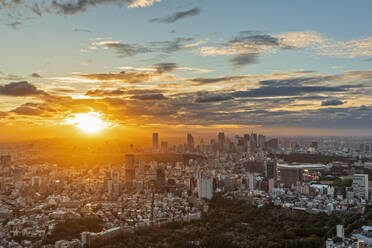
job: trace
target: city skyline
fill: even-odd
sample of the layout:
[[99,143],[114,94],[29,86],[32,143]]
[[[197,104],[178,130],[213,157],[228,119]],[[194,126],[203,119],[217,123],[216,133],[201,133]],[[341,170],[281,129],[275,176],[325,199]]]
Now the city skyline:
[[2,0],[0,4],[0,29],[3,44],[0,48],[3,60],[0,64],[0,129],[3,141],[54,138],[76,138],[93,137],[110,138],[125,137],[134,141],[157,131],[165,137],[180,137],[190,133],[195,137],[223,132],[227,134],[244,134],[252,131],[274,136],[371,136],[372,125],[372,34],[369,30],[371,2],[365,0],[355,3],[348,1],[271,1],[263,3],[258,1],[238,1],[114,0],[16,1]]

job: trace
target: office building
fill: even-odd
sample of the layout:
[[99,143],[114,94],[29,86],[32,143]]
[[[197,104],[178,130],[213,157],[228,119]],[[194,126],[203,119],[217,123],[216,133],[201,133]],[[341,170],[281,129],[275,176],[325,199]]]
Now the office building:
[[218,132],[218,149],[221,153],[222,152],[224,151],[225,137],[224,132],[220,132],[219,134]]
[[159,137],[158,133],[153,133],[153,149],[154,151],[158,151]]
[[189,133],[187,135],[187,148],[189,152],[193,152],[194,150],[194,140],[193,136]]
[[213,195],[213,182],[212,177],[209,176],[204,174],[204,171],[200,171],[198,174],[197,185],[198,195],[199,199],[203,199],[204,198],[208,199],[212,199]]
[[125,175],[126,183],[127,183],[131,184],[132,182],[135,178],[135,156],[131,154],[127,154],[125,157]]
[[161,151],[162,153],[166,153],[168,150],[168,142],[162,141],[161,144]]
[[368,192],[368,174],[355,174],[353,175],[352,190],[353,188],[354,197],[358,198],[359,199],[363,199],[367,200],[369,199]]
[[267,179],[274,179],[276,182],[277,178],[277,161],[275,160],[269,160],[266,162],[265,171],[265,175]]

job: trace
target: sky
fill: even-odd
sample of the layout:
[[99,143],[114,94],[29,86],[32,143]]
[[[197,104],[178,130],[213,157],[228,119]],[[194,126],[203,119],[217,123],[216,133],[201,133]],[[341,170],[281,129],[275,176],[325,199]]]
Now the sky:
[[202,133],[222,131],[239,133],[261,131],[271,135],[322,135],[356,136],[372,134],[372,40],[371,17],[372,2],[368,0],[352,1],[347,0],[311,1],[277,0],[258,1],[236,0],[47,0],[0,0],[0,98],[0,131],[4,139],[43,138],[76,134],[70,120],[83,113],[96,113],[107,126],[113,136],[118,133],[132,135],[155,131],[178,134],[187,131]]

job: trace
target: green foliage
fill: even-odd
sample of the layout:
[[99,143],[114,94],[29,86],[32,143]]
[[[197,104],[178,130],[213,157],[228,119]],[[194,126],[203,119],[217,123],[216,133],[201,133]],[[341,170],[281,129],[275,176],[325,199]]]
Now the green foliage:
[[93,217],[88,217],[84,218],[74,219],[69,219],[63,222],[57,224],[53,230],[52,234],[48,238],[47,243],[53,244],[59,240],[71,240],[76,238],[80,238],[80,234],[85,231],[94,232],[98,232],[102,231],[103,223],[99,218]]
[[[342,218],[335,216],[329,216],[324,214],[312,215],[305,213],[293,212],[288,209],[279,208],[272,205],[266,205],[260,208],[251,205],[245,200],[234,199],[228,200],[218,195],[210,201],[210,212],[204,216],[202,220],[183,224],[169,224],[159,228],[144,228],[138,231],[134,234],[128,234],[115,240],[111,240],[101,247],[107,248],[128,247],[197,247],[209,248],[230,247],[236,248],[251,247],[292,248],[316,248],[321,247],[324,243],[326,238],[333,234],[335,224],[342,224]],[[358,215],[348,217],[351,223],[358,220]]]

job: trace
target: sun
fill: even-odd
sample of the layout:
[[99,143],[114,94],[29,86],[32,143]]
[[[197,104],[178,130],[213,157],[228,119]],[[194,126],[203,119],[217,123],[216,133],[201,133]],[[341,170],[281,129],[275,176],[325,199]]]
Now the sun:
[[96,133],[100,131],[108,126],[108,123],[103,121],[101,118],[101,114],[100,114],[96,112],[91,112],[87,113],[79,113],[75,114],[73,118],[69,119],[67,119],[67,123],[73,125],[78,128],[87,133],[91,134]]

